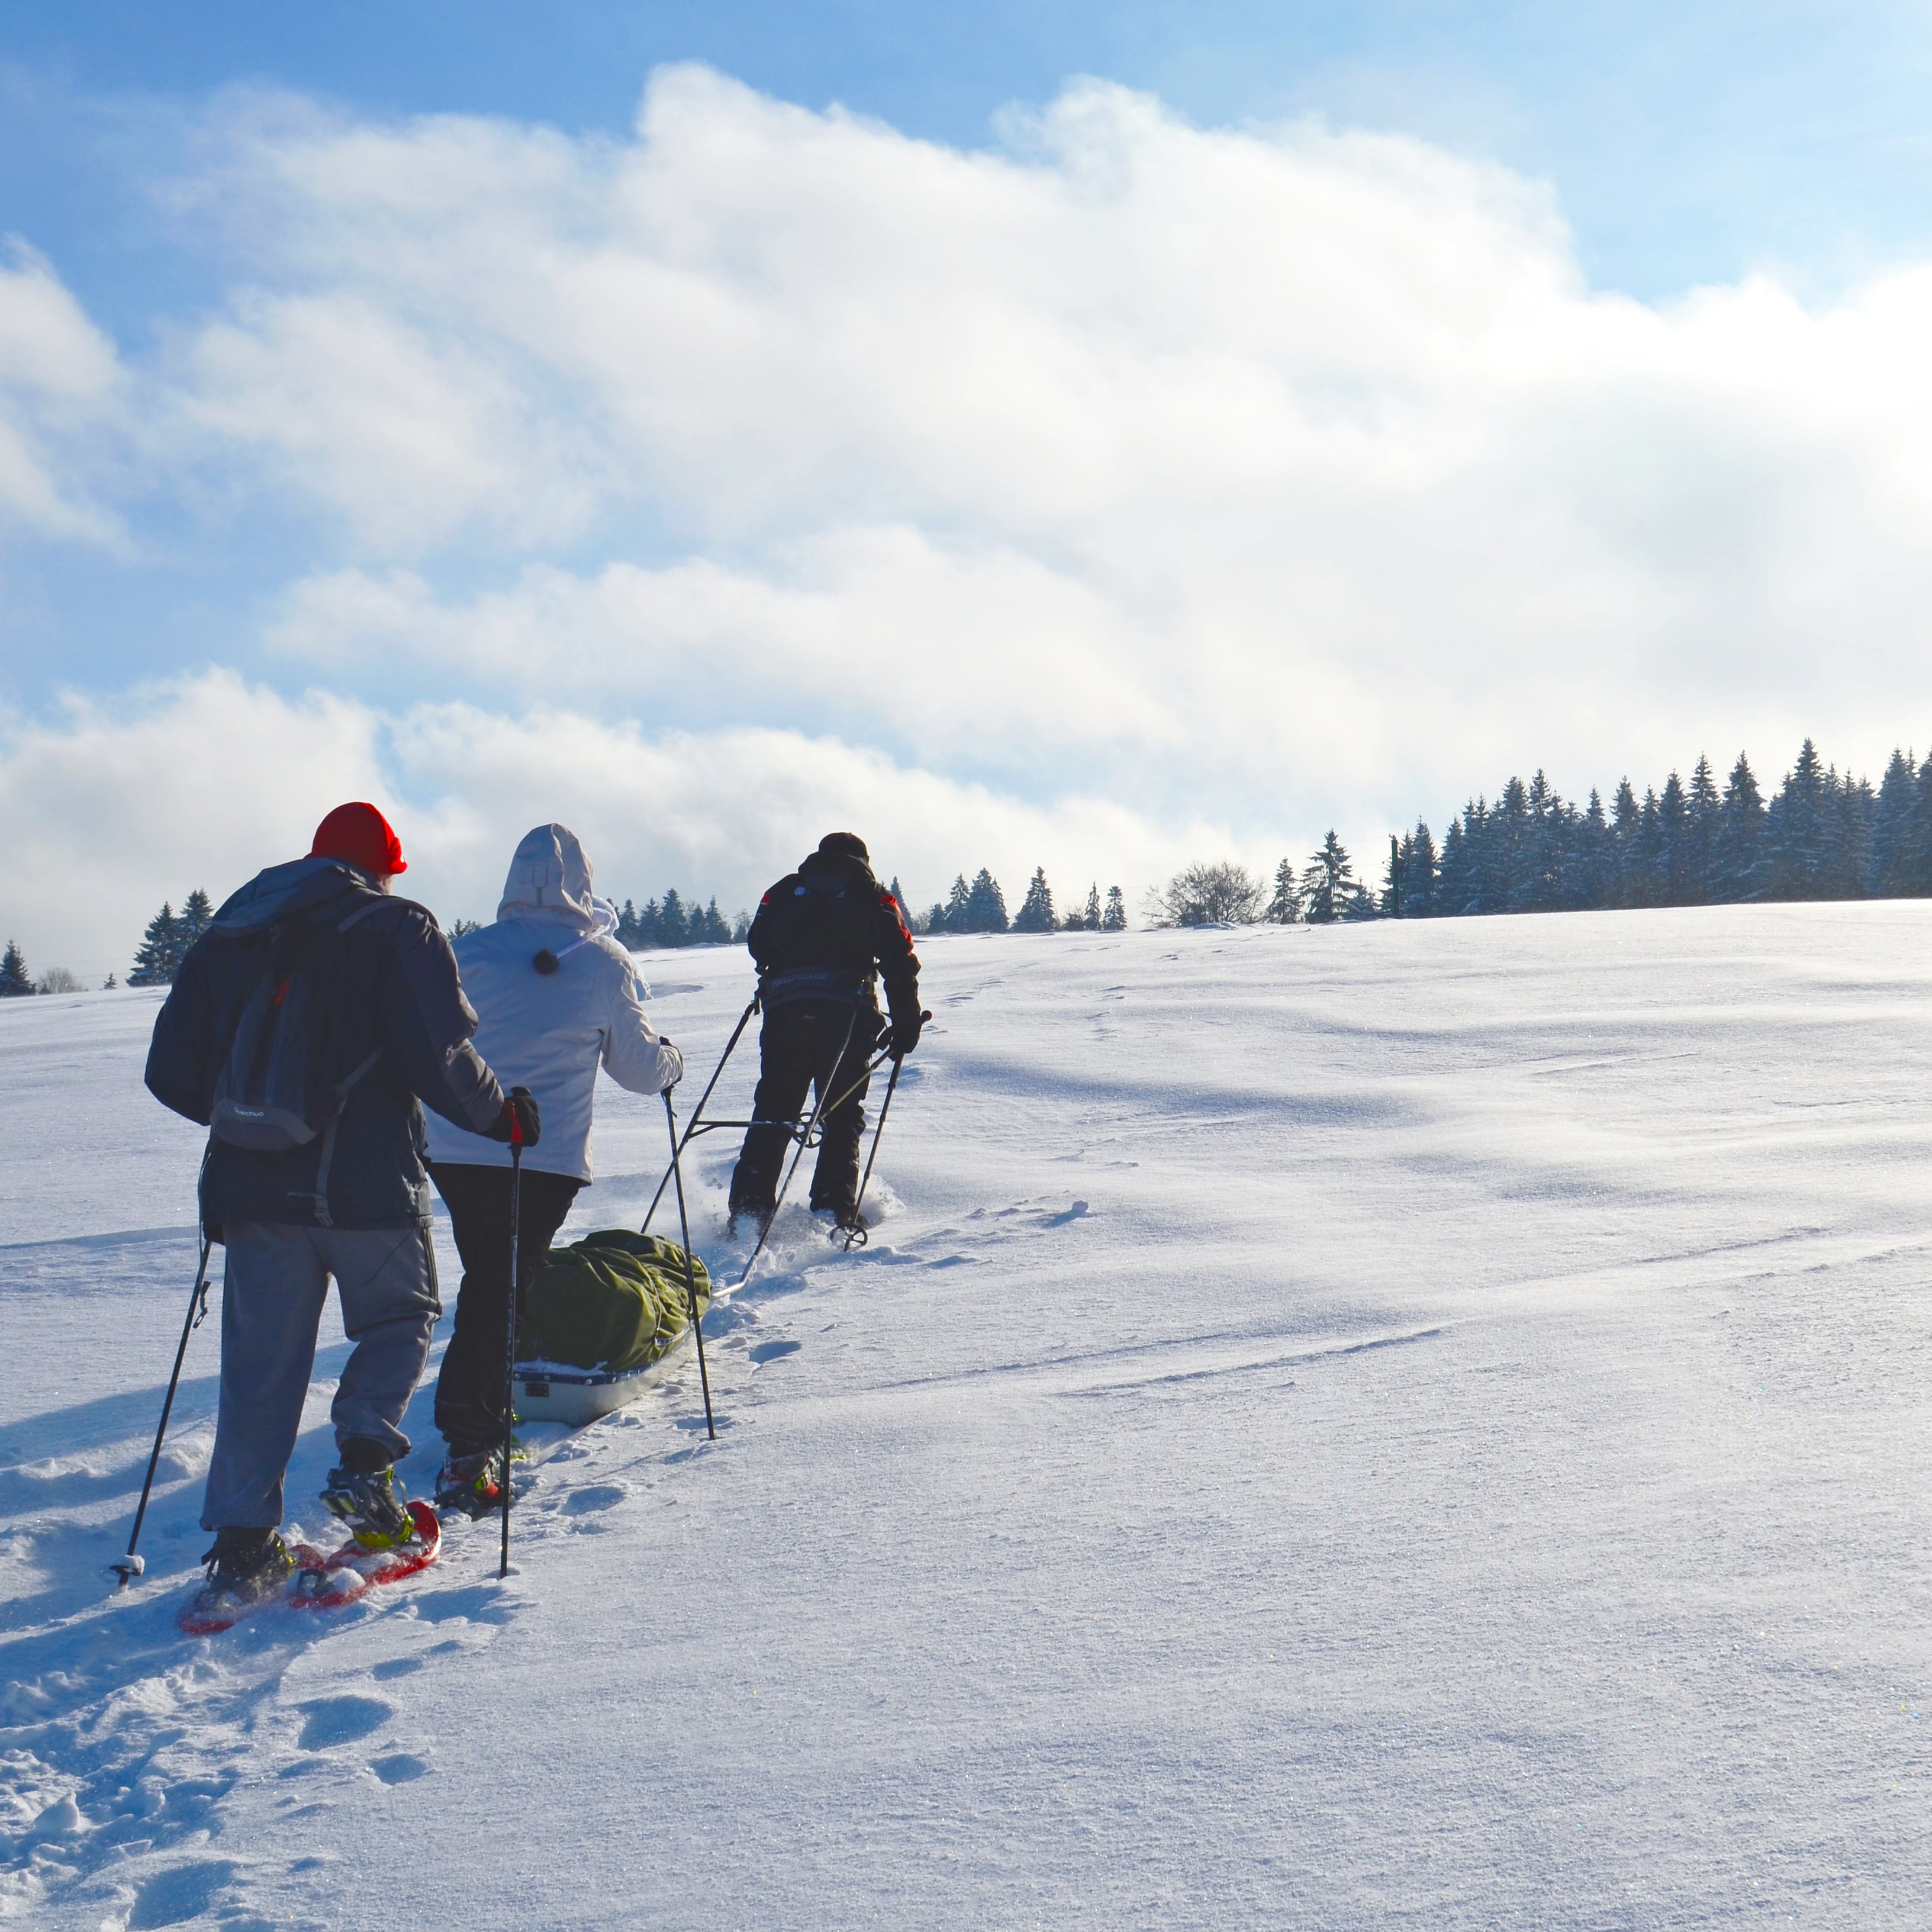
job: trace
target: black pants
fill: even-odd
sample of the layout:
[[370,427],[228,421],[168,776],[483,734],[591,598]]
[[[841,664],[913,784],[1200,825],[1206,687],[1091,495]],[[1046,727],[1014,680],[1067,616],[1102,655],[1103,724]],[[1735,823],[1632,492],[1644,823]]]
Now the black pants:
[[[861,1142],[866,1125],[862,1103],[869,1081],[866,1070],[883,1024],[874,1007],[806,1000],[766,1010],[760,1037],[761,1071],[752,1106],[754,1120],[782,1123],[806,1117],[808,1090],[834,1097],[853,1088],[848,1098],[826,1113],[810,1194],[813,1209],[849,1210],[856,1201]],[[732,1178],[730,1199],[731,1212],[767,1214],[772,1210],[790,1141],[786,1126],[776,1124],[749,1129]]]
[[[431,1176],[450,1213],[454,1238],[464,1268],[452,1335],[441,1366],[435,1399],[434,1421],[454,1454],[470,1454],[502,1441],[506,1384],[512,1172],[508,1168],[436,1162]],[[518,1243],[520,1292],[542,1265],[553,1239],[583,1184],[576,1178],[526,1168],[522,1175]]]

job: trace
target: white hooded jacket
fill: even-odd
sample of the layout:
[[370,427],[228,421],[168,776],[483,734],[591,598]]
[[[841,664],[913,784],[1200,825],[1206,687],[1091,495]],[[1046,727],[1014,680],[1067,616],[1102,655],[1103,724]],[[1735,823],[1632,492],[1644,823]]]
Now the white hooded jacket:
[[[626,1089],[655,1094],[682,1076],[680,1053],[656,1034],[642,1007],[640,985],[630,956],[610,936],[615,911],[591,894],[591,868],[574,832],[554,824],[532,830],[520,842],[512,863],[495,923],[454,941],[464,992],[479,1017],[473,1045],[505,1087],[528,1086],[541,1106],[541,1139],[525,1156],[526,1167],[590,1180],[593,1090],[600,1063]],[[508,1166],[509,1148],[430,1118],[428,1153],[432,1162]],[[540,952],[555,961],[555,970],[545,974],[535,963]]]

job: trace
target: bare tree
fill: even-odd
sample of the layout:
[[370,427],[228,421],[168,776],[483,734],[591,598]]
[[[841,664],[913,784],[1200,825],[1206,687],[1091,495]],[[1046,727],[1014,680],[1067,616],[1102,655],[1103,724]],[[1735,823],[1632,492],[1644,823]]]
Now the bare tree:
[[1191,865],[1177,874],[1163,887],[1149,893],[1146,908],[1156,926],[1165,928],[1254,923],[1259,919],[1266,892],[1264,885],[1237,862],[1224,861]]
[[75,993],[88,990],[83,982],[68,968],[56,965],[44,970],[38,980],[38,990],[41,994]]

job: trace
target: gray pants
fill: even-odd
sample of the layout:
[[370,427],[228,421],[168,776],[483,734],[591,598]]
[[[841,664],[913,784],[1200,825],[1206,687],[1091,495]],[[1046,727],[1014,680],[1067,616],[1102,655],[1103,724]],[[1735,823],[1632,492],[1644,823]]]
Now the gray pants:
[[353,1344],[331,1411],[338,1447],[356,1438],[382,1444],[394,1461],[408,1454],[410,1444],[398,1426],[427,1363],[433,1328],[441,1311],[433,1249],[428,1227],[350,1230],[256,1223],[226,1226],[219,1420],[202,1515],[202,1528],[278,1526],[284,1513],[284,1477],[299,1429],[329,1277],[337,1282],[344,1330]]

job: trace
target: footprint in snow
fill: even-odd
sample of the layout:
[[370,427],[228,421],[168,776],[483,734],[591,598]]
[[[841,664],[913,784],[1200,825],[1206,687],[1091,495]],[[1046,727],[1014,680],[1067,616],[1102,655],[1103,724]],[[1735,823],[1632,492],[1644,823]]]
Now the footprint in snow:
[[147,1880],[138,1888],[135,1904],[125,1922],[130,1932],[182,1924],[204,1917],[214,1906],[217,1894],[229,1886],[235,1868],[224,1860],[179,1865]]
[[316,1750],[361,1740],[382,1726],[394,1715],[394,1708],[380,1700],[355,1696],[346,1696],[313,1701],[298,1706],[307,1718],[297,1743],[304,1750]]
[[400,1753],[372,1761],[370,1768],[384,1784],[392,1786],[412,1781],[426,1775],[430,1768],[427,1762],[410,1754]]
[[778,1340],[760,1344],[748,1350],[748,1359],[760,1366],[798,1352],[802,1346],[797,1340]]
[[566,1496],[562,1504],[562,1514],[573,1516],[595,1514],[606,1510],[622,1502],[629,1493],[628,1488],[621,1484],[590,1486],[574,1491]]

